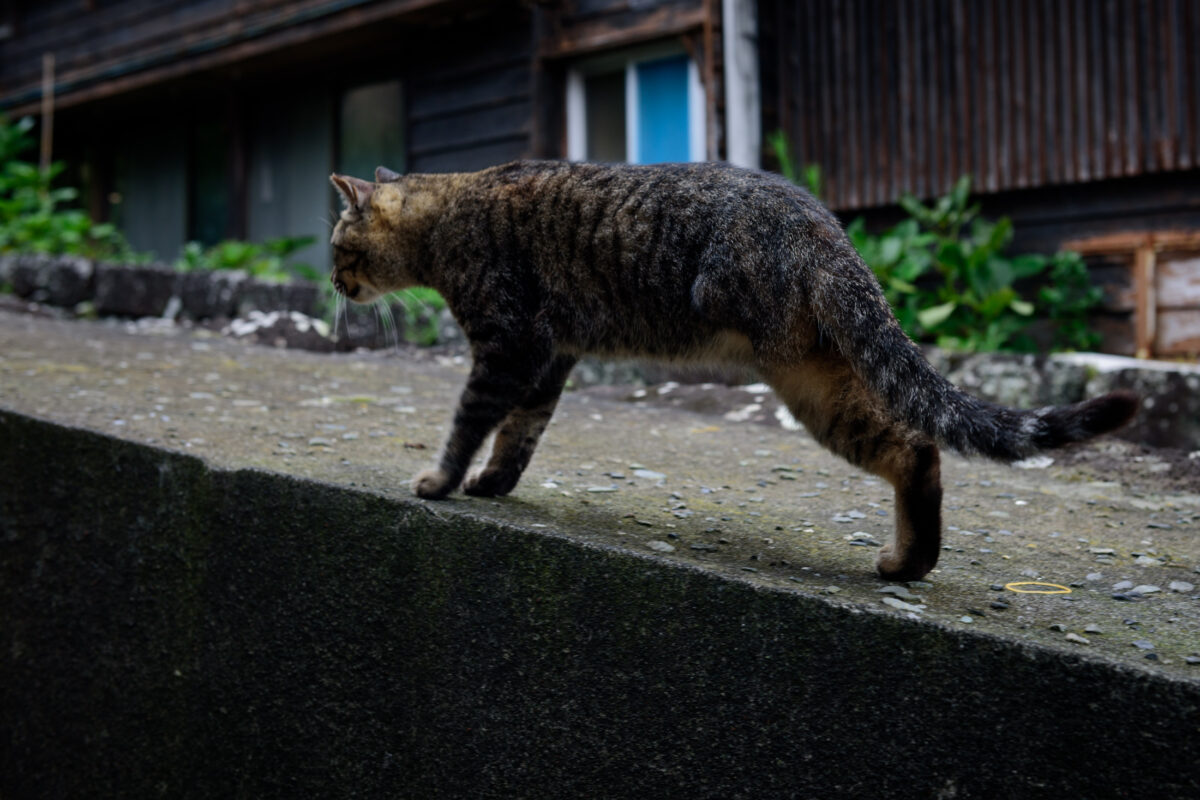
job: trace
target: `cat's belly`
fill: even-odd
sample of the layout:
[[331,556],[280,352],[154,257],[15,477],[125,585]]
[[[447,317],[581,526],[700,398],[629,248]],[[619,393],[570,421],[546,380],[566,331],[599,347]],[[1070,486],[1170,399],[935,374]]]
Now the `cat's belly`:
[[691,340],[674,340],[670,337],[661,337],[646,341],[601,341],[586,345],[568,344],[560,349],[577,356],[592,355],[622,359],[651,359],[685,363],[708,364],[730,364],[753,366],[756,362],[752,345],[748,336],[736,331],[727,329]]

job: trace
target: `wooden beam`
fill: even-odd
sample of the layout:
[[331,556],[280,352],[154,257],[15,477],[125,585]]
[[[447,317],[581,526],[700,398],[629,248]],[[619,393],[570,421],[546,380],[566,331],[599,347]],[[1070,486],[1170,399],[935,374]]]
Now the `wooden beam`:
[[1135,320],[1135,353],[1138,358],[1148,358],[1152,355],[1155,336],[1156,306],[1154,272],[1155,274],[1156,254],[1153,244],[1147,243],[1136,250],[1134,264]]
[[609,48],[636,44],[648,41],[676,36],[695,31],[702,31],[707,17],[707,8],[682,9],[664,7],[644,15],[631,25],[614,25],[612,20],[604,19],[573,24],[564,23],[556,37],[542,42],[541,57],[548,59],[574,57]]
[[1132,255],[1141,247],[1150,247],[1156,251],[1200,249],[1200,231],[1174,231],[1140,232],[1126,232],[1102,235],[1064,242],[1062,249],[1078,252],[1082,255]]

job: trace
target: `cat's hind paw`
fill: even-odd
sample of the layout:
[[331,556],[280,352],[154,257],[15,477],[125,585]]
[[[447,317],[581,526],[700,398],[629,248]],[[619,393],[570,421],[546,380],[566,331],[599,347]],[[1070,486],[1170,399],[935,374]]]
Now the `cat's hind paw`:
[[516,471],[484,467],[473,472],[464,483],[464,490],[468,495],[489,497],[508,495],[515,487],[521,475]]
[[937,564],[937,554],[935,550],[931,557],[911,550],[901,553],[896,552],[894,545],[890,544],[881,549],[876,562],[876,569],[879,576],[885,580],[901,582],[921,579]]
[[453,490],[454,486],[448,474],[438,468],[432,468],[421,472],[413,480],[411,486],[416,495],[425,499],[439,500],[444,498]]

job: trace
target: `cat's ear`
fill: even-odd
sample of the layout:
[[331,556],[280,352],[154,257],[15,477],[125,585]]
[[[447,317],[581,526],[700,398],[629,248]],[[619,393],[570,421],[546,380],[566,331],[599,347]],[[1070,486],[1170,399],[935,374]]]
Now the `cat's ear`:
[[330,176],[332,183],[342,196],[347,208],[362,211],[369,203],[372,194],[376,188],[374,184],[355,177],[334,174]]
[[398,173],[384,166],[377,166],[375,170],[375,179],[376,183],[393,182],[399,180],[402,176]]

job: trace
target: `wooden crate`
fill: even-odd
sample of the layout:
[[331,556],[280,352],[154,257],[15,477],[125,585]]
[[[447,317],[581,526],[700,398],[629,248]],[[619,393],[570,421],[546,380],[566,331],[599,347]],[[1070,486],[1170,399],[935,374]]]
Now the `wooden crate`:
[[1180,231],[1161,231],[1112,234],[1067,242],[1064,249],[1077,251],[1086,257],[1103,257],[1124,262],[1131,273],[1134,351],[1138,358],[1163,357],[1200,357],[1200,232]]

